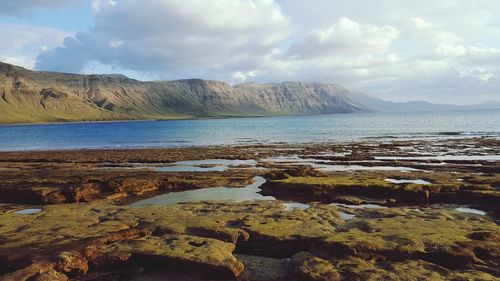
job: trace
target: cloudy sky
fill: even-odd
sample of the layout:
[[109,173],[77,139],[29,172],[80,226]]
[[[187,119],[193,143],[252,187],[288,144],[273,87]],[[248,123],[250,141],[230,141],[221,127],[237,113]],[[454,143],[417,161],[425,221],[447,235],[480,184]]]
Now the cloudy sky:
[[341,84],[349,88],[386,99],[401,101],[416,100],[460,104],[477,103],[488,100],[500,100],[500,0],[422,0],[418,1],[396,0],[119,0],[0,0],[0,61],[16,64],[32,69],[86,73],[121,73],[142,80],[176,79],[193,77],[226,81],[232,84],[244,82],[276,82],[288,80],[315,81]]

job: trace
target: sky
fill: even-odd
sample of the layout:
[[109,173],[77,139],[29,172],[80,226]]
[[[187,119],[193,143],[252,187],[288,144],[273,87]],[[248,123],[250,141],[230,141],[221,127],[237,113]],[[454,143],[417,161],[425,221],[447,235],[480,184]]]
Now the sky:
[[168,80],[190,78],[200,78],[224,81],[228,83],[299,81],[334,83],[384,99],[396,101],[422,100],[439,103],[472,104],[492,100],[500,101],[500,0],[422,0],[418,1],[394,0],[108,0],[0,0],[0,61],[19,65],[30,69],[82,73],[121,73],[140,80]]

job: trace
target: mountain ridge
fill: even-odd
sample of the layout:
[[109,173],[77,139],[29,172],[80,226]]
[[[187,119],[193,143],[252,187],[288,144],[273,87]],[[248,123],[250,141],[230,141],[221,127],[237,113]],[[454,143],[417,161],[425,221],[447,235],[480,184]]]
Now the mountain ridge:
[[224,82],[199,79],[187,79],[167,81],[139,81],[119,74],[103,75],[93,74],[89,75],[53,72],[39,72],[8,64],[0,63],[0,123],[84,121],[91,121],[149,119],[163,119],[260,116],[293,115],[336,113],[369,112],[368,108],[350,99],[348,90],[340,86],[327,84],[319,85],[302,82],[288,82],[262,85],[259,90],[251,89],[244,85],[232,86]]
[[140,81],[121,74],[80,74],[30,70],[17,66],[0,62],[0,123],[31,123],[85,121],[139,120],[150,119],[175,119],[296,115],[354,113],[378,111],[393,112],[490,108],[500,108],[500,103],[490,102],[482,105],[466,106],[442,105],[419,101],[398,103],[387,101],[349,90],[340,85],[316,82],[287,81],[276,83],[244,83],[231,86],[226,82],[196,78],[165,81]]
[[394,102],[381,99],[370,96],[364,93],[356,92],[351,93],[355,100],[362,100],[362,104],[371,109],[382,112],[404,112],[427,111],[439,111],[462,110],[473,110],[496,109],[500,109],[500,102],[496,101],[486,101],[478,104],[468,105],[441,104],[424,101],[418,101]]

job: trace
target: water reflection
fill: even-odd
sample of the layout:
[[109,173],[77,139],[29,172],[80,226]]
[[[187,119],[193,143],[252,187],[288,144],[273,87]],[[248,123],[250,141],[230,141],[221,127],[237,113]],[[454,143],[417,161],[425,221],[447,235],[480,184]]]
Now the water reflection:
[[221,201],[228,200],[238,202],[250,200],[277,200],[272,196],[264,196],[258,192],[261,191],[260,187],[266,180],[262,177],[258,176],[253,178],[255,182],[243,188],[237,188],[219,187],[207,188],[178,192],[174,192],[161,195],[136,202],[130,206],[160,205],[171,205],[179,203],[207,201]]

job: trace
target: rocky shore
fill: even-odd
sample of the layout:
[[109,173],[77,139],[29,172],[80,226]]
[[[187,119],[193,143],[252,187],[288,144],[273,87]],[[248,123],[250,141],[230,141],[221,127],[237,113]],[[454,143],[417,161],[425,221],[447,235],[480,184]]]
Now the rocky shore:
[[500,194],[500,140],[489,138],[396,140],[378,139],[349,143],[122,150],[0,152],[0,280],[474,280],[497,280],[500,276],[500,229],[498,225]]

